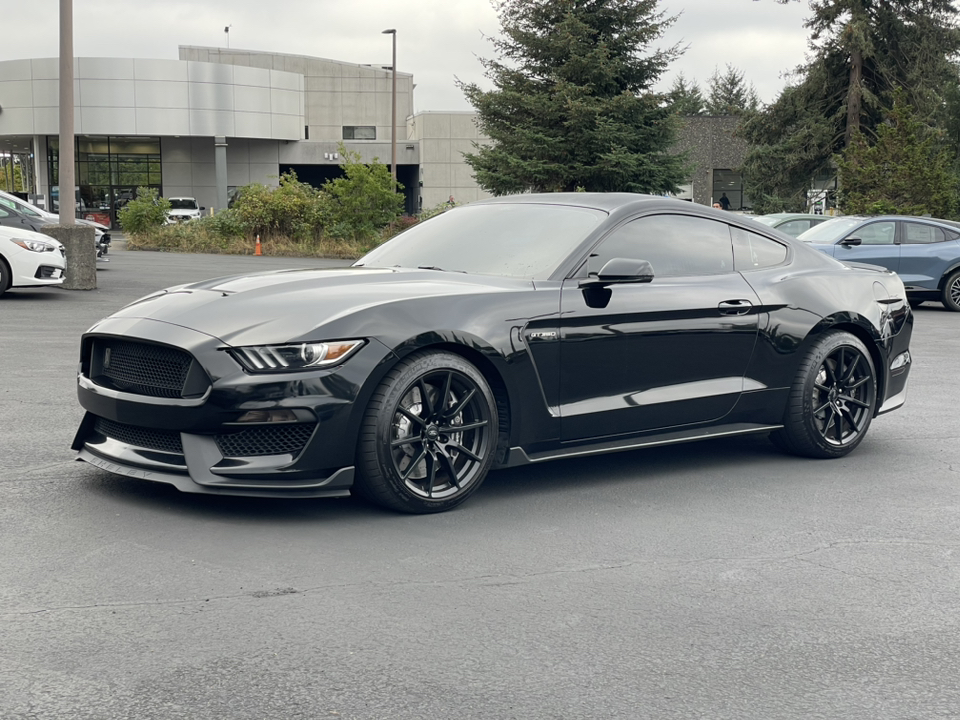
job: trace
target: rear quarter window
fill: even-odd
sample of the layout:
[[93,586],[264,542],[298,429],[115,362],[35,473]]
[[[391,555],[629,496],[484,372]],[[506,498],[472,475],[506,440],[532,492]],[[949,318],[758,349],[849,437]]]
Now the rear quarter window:
[[731,227],[731,234],[733,245],[735,269],[740,272],[771,267],[781,264],[786,260],[788,251],[787,247],[777,242],[755,233],[736,227]]

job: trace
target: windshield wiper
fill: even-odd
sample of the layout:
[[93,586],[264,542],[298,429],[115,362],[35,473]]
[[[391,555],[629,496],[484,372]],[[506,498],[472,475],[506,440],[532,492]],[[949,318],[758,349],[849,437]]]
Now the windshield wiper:
[[467,274],[467,271],[463,270],[450,270],[442,268],[435,266],[417,266],[419,267],[416,269],[431,270],[445,272],[452,272],[464,274]]

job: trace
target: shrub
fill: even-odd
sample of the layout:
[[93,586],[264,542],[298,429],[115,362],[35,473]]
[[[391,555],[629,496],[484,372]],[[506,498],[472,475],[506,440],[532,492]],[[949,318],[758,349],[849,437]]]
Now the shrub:
[[242,237],[246,234],[244,225],[238,213],[232,209],[226,209],[218,212],[212,216],[206,216],[193,221],[187,225],[196,225],[208,231],[213,234],[226,239],[237,237]]
[[401,214],[405,198],[398,192],[399,184],[394,182],[387,167],[376,160],[368,165],[361,162],[359,153],[347,150],[341,143],[339,150],[342,157],[345,176],[326,182],[324,190],[332,200],[327,230],[330,235],[341,238],[347,238],[362,243],[372,243],[379,237],[380,231],[398,218]]
[[158,196],[157,190],[143,187],[139,187],[136,194],[136,198],[128,202],[126,206],[118,212],[118,218],[124,231],[132,235],[141,234],[165,224],[170,205],[166,199]]
[[264,237],[283,235],[303,240],[311,238],[321,233],[330,209],[330,199],[321,191],[298,180],[295,173],[289,172],[281,176],[279,187],[270,188],[261,184],[248,185],[239,190],[232,209],[244,229],[252,235],[259,234]]

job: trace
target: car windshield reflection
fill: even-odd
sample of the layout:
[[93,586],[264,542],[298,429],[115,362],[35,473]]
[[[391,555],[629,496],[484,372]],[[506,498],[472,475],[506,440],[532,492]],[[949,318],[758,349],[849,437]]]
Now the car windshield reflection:
[[451,210],[413,227],[360,259],[356,265],[389,267],[424,268],[528,279],[546,279],[590,233],[607,217],[607,213],[595,209],[569,206],[553,206],[530,203],[494,203],[461,207]]

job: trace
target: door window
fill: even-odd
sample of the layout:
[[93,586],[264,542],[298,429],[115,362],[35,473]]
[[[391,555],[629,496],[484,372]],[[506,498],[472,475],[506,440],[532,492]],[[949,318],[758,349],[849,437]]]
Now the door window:
[[902,224],[903,230],[903,242],[907,244],[926,244],[942,242],[946,240],[945,234],[941,229],[934,226],[917,223],[906,222]]
[[890,245],[894,244],[895,234],[895,223],[891,221],[883,221],[866,225],[853,231],[848,237],[860,238],[862,245]]
[[665,277],[727,273],[733,271],[733,259],[729,228],[726,224],[708,219],[678,215],[655,215],[634,220],[618,228],[597,247],[589,259],[588,270],[595,274],[612,258],[625,258],[648,261],[652,265],[655,277]]

